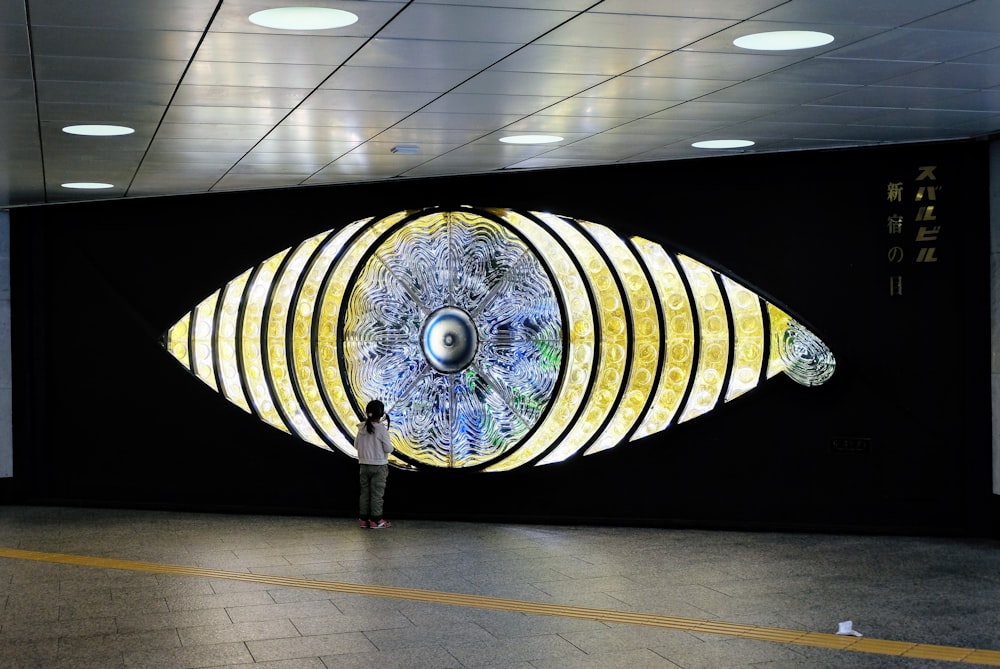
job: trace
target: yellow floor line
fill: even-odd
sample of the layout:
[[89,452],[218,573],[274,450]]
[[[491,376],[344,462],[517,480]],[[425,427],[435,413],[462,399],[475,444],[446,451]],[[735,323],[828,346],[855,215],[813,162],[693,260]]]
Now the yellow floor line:
[[289,587],[294,587],[450,605],[592,620],[721,635],[756,640],[858,652],[990,666],[1000,666],[1000,651],[905,642],[732,623],[728,622],[591,608],[388,586],[367,585],[211,569],[186,566],[31,551],[0,547],[0,558],[20,559],[98,568],[227,579]]

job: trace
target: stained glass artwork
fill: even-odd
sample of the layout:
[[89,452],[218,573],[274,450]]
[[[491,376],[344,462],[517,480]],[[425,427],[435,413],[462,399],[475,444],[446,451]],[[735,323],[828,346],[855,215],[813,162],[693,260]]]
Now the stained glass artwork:
[[743,285],[695,259],[638,236],[626,240],[604,225],[549,213],[460,207],[405,211],[320,233],[253,266],[185,313],[164,336],[164,347],[191,373],[264,422],[316,446],[356,456],[352,442],[368,399],[382,399],[391,418],[392,464],[403,469],[441,468],[504,471],[527,465],[546,465],[611,449],[703,415],[782,372],[805,387],[822,384],[832,376],[836,359],[822,341],[796,320]]

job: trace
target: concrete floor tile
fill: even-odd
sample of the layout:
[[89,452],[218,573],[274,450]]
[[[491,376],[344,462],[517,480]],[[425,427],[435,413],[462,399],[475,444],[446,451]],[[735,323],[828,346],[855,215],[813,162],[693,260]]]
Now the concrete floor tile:
[[[277,669],[324,669],[362,667],[533,669],[591,668],[720,669],[943,669],[952,663],[743,639],[724,630],[755,626],[834,635],[839,621],[850,620],[867,638],[1000,650],[1000,542],[965,539],[572,526],[568,527],[402,520],[387,532],[360,531],[355,520],[47,507],[0,507],[0,544],[19,549],[192,568],[194,573],[99,567],[0,556],[0,666],[4,669],[238,667]],[[198,566],[255,576],[257,582],[197,573]],[[609,622],[608,616],[635,616],[633,623]]]

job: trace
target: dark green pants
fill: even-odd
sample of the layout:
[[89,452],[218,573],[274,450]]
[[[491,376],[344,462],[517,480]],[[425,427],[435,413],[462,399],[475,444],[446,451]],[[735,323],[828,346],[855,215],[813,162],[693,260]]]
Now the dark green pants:
[[383,498],[386,486],[388,471],[388,465],[372,465],[360,464],[360,483],[359,518],[377,520],[382,519],[383,507]]

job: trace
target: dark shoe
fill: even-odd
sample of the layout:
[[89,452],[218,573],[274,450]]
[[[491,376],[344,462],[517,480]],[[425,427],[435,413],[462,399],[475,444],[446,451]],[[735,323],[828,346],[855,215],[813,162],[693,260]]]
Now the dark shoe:
[[370,521],[363,519],[359,519],[359,527],[364,529],[368,529],[372,526],[372,522],[371,524]]
[[378,529],[387,528],[391,527],[391,522],[384,519],[381,519],[377,521],[371,521],[368,526],[372,529]]

